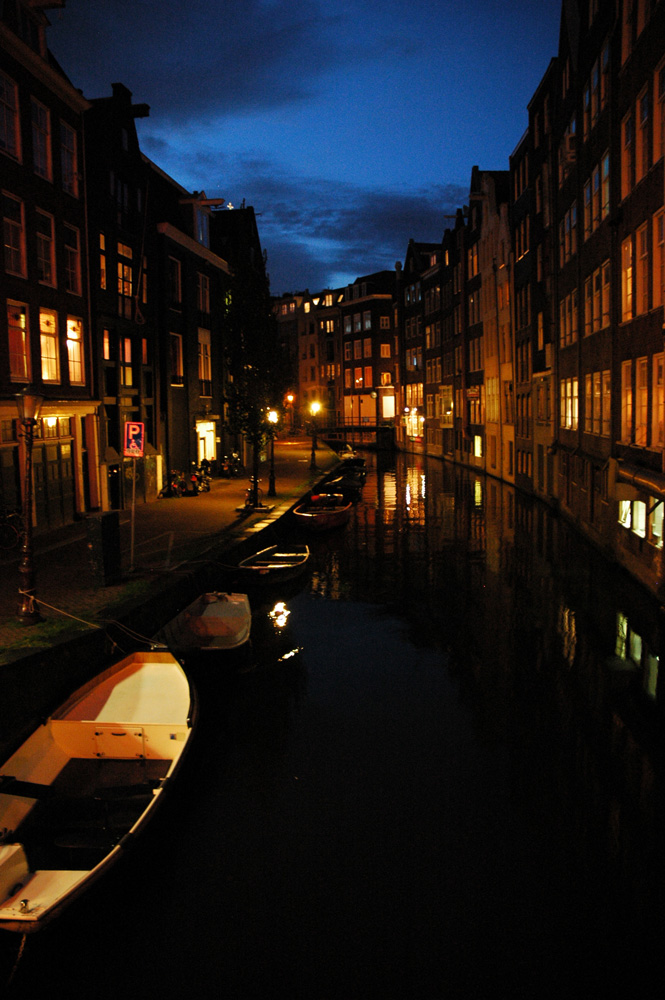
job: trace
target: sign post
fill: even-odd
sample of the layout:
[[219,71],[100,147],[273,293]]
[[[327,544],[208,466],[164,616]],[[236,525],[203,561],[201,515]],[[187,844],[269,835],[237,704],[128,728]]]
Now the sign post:
[[143,422],[127,421],[125,425],[124,444],[124,457],[132,457],[132,499],[130,525],[130,566],[129,571],[133,573],[134,567],[135,519],[136,468],[136,457],[143,457],[144,451],[144,440],[145,426]]

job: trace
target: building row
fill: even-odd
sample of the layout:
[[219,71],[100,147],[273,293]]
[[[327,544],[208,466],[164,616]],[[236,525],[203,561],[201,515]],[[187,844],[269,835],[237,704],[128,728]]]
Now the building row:
[[275,304],[276,315],[297,356],[297,408],[304,417],[312,400],[321,402],[328,431],[352,441],[391,440],[397,447],[457,462],[492,475],[555,506],[599,546],[657,594],[663,594],[663,515],[665,496],[665,398],[663,333],[665,296],[665,3],[661,0],[567,0],[563,2],[558,47],[528,105],[528,125],[503,170],[471,170],[468,204],[460,207],[439,243],[411,241],[395,270],[368,274],[346,287],[282,296]]
[[[265,279],[264,260],[252,208],[225,210],[222,202],[183,188],[140,150],[135,121],[150,114],[147,105],[134,103],[125,85],[113,84],[109,97],[88,100],[72,84],[47,49],[47,9],[64,6],[64,0],[6,0],[0,7],[0,187],[5,251],[0,272],[0,506],[4,512],[19,507],[26,454],[15,396],[27,390],[43,398],[32,449],[36,531],[68,523],[87,512],[123,507],[135,484],[137,500],[155,498],[169,469],[187,470],[207,458],[211,463],[240,443],[229,436],[224,417],[229,382],[227,316],[235,280],[249,268]],[[143,455],[136,460],[125,453],[127,426],[143,424]]]

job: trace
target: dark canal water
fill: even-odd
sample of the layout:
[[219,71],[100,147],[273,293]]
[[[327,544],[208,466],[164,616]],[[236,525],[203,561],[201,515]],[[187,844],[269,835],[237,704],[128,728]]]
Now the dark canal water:
[[350,525],[312,542],[312,568],[299,590],[254,597],[253,660],[243,672],[210,674],[200,683],[200,726],[178,787],[127,859],[50,927],[28,941],[8,995],[33,997],[46,990],[103,1000],[119,997],[331,1000],[599,996],[660,996],[663,960],[663,827],[660,731],[653,692],[662,642],[660,611],[637,587],[572,535],[561,521],[502,486],[437,462],[400,456],[385,469],[371,456],[372,470]]

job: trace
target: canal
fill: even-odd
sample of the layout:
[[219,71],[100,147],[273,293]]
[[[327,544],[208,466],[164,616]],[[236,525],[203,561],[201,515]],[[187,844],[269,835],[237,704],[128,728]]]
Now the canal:
[[239,671],[209,668],[199,679],[200,725],[178,787],[127,859],[52,925],[28,940],[7,996],[66,990],[69,996],[174,998],[191,995],[239,1000],[338,1000],[527,997],[654,995],[662,983],[663,873],[661,733],[655,695],[662,640],[660,607],[546,510],[498,483],[425,458],[398,456],[388,464],[370,455],[367,483],[349,526],[311,540],[311,569],[297,586],[253,597],[252,660]]

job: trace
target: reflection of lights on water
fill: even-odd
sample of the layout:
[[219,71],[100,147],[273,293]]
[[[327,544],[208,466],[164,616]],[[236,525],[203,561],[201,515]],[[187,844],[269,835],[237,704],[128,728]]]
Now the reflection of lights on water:
[[423,473],[421,476],[421,485],[420,494],[423,499],[426,495],[426,477]]
[[482,506],[483,502],[483,495],[482,484],[480,480],[476,480],[474,486],[474,505],[478,507]]
[[410,485],[407,484],[406,489],[405,502],[406,500],[406,506],[409,507],[411,506],[411,490]]
[[278,662],[281,662],[287,660],[296,656],[302,651],[302,647],[297,647],[284,654],[280,657]]
[[283,628],[286,624],[290,612],[287,608],[284,602],[278,602],[270,612],[269,616],[276,628]]

